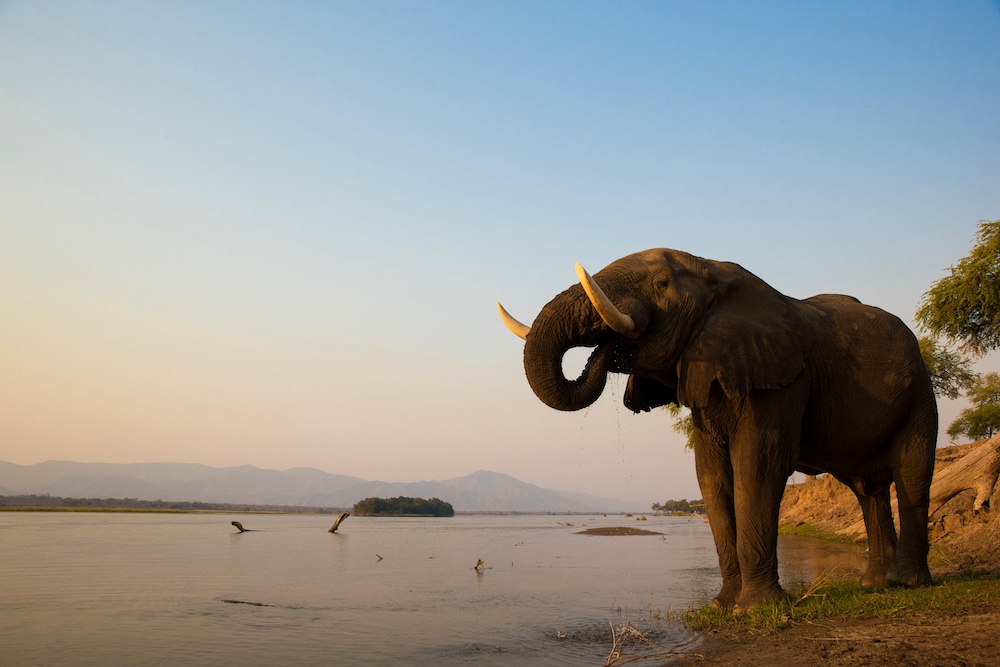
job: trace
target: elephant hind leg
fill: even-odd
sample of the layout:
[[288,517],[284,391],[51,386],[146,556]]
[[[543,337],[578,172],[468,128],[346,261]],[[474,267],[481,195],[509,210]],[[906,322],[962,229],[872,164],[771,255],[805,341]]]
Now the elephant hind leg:
[[867,568],[861,579],[862,587],[884,587],[888,585],[888,571],[894,559],[897,546],[897,537],[891,511],[889,487],[892,480],[890,471],[886,470],[883,474],[861,478],[838,477],[839,480],[853,490],[862,509],[869,545],[869,555]]
[[929,545],[927,525],[931,482],[934,464],[937,429],[937,413],[931,398],[930,409],[916,411],[904,428],[897,435],[894,445],[898,453],[897,464],[893,470],[900,527],[899,542],[893,562],[888,571],[887,578],[890,584],[917,587],[931,584],[931,577],[927,564]]
[[[887,487],[882,493],[865,498],[869,509],[866,515],[866,529],[869,539],[869,559],[866,571],[862,577],[861,584],[867,587],[886,587],[889,583],[888,572],[894,560],[897,547],[897,537],[891,511],[889,491]],[[863,508],[866,503],[862,501]]]

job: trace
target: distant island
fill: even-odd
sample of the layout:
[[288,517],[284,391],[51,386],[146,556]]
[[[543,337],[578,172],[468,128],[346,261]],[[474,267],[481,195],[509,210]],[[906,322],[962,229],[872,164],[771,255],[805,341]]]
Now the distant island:
[[400,496],[392,498],[385,498],[369,497],[354,504],[353,513],[358,516],[419,516],[450,517],[454,516],[455,512],[451,504],[437,498],[425,499]]
[[95,511],[187,513],[200,512],[289,513],[316,514],[330,514],[342,512],[341,508],[302,506],[247,504],[194,502],[154,500],[141,500],[134,498],[67,498],[45,494],[29,494],[27,495],[6,496],[0,495],[0,511],[16,511],[20,510],[41,511]]

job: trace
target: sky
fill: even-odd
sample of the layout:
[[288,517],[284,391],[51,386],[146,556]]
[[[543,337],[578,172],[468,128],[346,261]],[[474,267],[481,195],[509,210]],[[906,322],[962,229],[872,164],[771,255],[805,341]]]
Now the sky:
[[[793,298],[838,291],[886,309],[911,324],[922,293],[971,249],[977,221],[1000,216],[1000,2],[958,2],[402,1],[0,0],[0,460],[26,465],[53,459],[120,463],[162,461],[284,469],[302,466],[384,482],[446,479],[491,469],[540,486],[645,502],[699,497],[693,459],[662,410],[635,416],[621,405],[624,378],[614,376],[598,403],[581,412],[557,413],[535,399],[522,373],[522,342],[502,327],[495,302],[529,324],[543,305],[575,281],[575,261],[595,272],[620,256],[664,246],[740,264]],[[942,430],[967,403],[941,401]],[[976,362],[979,370],[1000,370],[993,354]]]

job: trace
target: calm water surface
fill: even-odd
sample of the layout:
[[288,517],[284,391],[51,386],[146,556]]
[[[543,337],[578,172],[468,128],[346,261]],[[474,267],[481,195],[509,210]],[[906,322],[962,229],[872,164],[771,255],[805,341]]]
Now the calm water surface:
[[[611,647],[609,624],[629,620],[655,640],[660,650],[690,651],[698,637],[679,625],[655,619],[659,610],[684,608],[714,595],[721,583],[709,526],[696,519],[656,516],[640,522],[625,517],[463,516],[447,519],[348,518],[336,534],[326,533],[333,516],[186,514],[2,513],[0,520],[0,665],[401,665],[602,665]],[[780,553],[782,583],[810,581],[832,566],[859,567],[860,549],[802,538],[782,538]],[[602,537],[578,535],[583,528],[622,525],[660,531],[662,536]],[[239,534],[229,523],[234,518],[255,531]],[[486,562],[479,574],[473,568],[479,558]]]

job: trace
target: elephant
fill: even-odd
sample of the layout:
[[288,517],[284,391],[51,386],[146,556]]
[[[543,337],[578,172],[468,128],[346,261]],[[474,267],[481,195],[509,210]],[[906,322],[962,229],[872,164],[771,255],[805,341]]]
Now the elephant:
[[[696,471],[718,555],[723,584],[712,605],[738,611],[783,597],[777,569],[778,512],[787,479],[795,470],[809,474],[829,473],[852,489],[861,507],[869,540],[869,561],[861,583],[869,588],[896,585],[915,587],[929,585],[927,517],[938,426],[937,408],[931,381],[912,331],[897,317],[846,295],[824,294],[801,300],[785,296],[739,264],[706,259],[672,249],[649,249],[615,261],[593,276],[577,263],[578,282],[547,303],[529,327],[517,321],[498,302],[497,307],[508,328],[524,340],[524,369],[530,387],[543,403],[558,410],[575,411],[593,404],[603,391],[609,372],[628,374],[624,405],[635,413],[674,403],[690,408]],[[564,377],[562,356],[573,347],[594,348],[578,380]],[[896,489],[899,525],[897,538],[890,502],[890,484]]]

